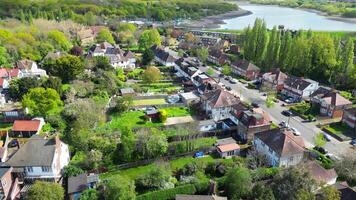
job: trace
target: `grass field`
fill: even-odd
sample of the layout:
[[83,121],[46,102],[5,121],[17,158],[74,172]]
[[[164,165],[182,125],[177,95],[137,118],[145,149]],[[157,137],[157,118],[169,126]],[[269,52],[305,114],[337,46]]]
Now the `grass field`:
[[167,111],[168,115],[168,117],[178,117],[187,116],[191,115],[190,109],[186,107],[170,107],[166,108],[162,108]]
[[141,111],[128,111],[130,112],[126,112],[120,115],[114,115],[112,116],[112,120],[109,125],[110,128],[115,129],[122,129],[125,127],[132,127],[130,128],[137,127],[155,127],[162,126],[163,124],[158,122],[154,123],[154,122],[145,121],[144,117],[144,113]]
[[[154,163],[147,165],[128,169],[122,170],[118,170],[101,174],[100,177],[102,179],[109,179],[114,178],[118,176],[125,176],[133,180],[139,176],[139,175],[147,173],[152,169],[155,167],[156,163]],[[170,161],[169,162],[170,167],[172,171],[175,171],[181,168],[188,163],[190,163],[197,159],[198,159],[205,162],[210,162],[214,160],[215,159],[210,156],[205,156],[207,157],[197,158],[189,157],[185,157]]]
[[147,99],[137,100],[133,100],[133,104],[134,106],[149,105],[158,105],[167,104],[166,100],[162,98],[163,99]]
[[159,82],[161,83],[144,84],[140,84],[140,88],[141,87],[149,91],[149,92],[160,93],[164,93],[168,92],[168,93],[173,91],[177,91],[181,89],[182,87],[171,82]]

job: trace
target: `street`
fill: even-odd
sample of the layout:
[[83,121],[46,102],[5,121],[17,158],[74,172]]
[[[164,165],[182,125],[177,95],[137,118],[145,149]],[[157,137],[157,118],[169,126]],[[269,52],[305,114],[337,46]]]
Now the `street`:
[[[235,84],[232,84],[228,81],[223,78],[218,77],[219,72],[211,68],[214,72],[212,76],[216,81],[219,81],[225,85],[232,88],[231,92],[235,94],[240,97],[242,101],[252,102],[256,103],[263,109],[269,113],[274,123],[278,124],[283,121],[288,122],[288,117],[281,114],[282,110],[287,110],[279,103],[275,103],[271,108],[267,108],[265,104],[266,97],[261,94],[258,90],[246,88],[247,84],[243,85],[240,81]],[[319,133],[324,132],[316,126],[317,122],[303,122],[303,119],[298,116],[294,116],[290,118],[289,123],[290,126],[296,128],[301,134],[307,147],[310,148],[314,146],[314,137]],[[340,157],[349,153],[355,151],[349,143],[350,142],[341,142],[332,137],[331,141],[326,144],[324,148],[328,150],[330,153]],[[208,71],[208,67],[200,67],[199,69],[204,72]]]

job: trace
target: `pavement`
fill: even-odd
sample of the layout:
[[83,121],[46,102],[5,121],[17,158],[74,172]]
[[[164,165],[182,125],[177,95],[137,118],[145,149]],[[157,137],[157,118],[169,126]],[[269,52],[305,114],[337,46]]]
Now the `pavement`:
[[[212,77],[218,82],[222,82],[225,86],[229,86],[232,88],[231,92],[239,96],[242,101],[253,102],[257,103],[263,109],[269,113],[274,123],[278,124],[283,121],[289,122],[289,126],[296,128],[301,134],[307,147],[310,148],[314,146],[314,139],[317,134],[323,132],[323,131],[316,126],[317,122],[303,122],[304,120],[298,116],[294,116],[289,118],[281,114],[282,111],[287,109],[285,107],[281,106],[282,102],[275,103],[273,107],[269,108],[265,105],[266,98],[257,90],[247,88],[247,84],[243,84],[240,82],[235,83],[237,84],[232,84],[224,79],[218,77],[219,72],[217,70],[213,70],[214,72],[211,77]],[[330,153],[340,157],[344,156],[350,153],[356,153],[356,150],[350,145],[348,141],[341,142],[332,137],[331,141],[327,142],[324,148]],[[208,71],[208,67],[200,67],[199,69],[204,72]]]

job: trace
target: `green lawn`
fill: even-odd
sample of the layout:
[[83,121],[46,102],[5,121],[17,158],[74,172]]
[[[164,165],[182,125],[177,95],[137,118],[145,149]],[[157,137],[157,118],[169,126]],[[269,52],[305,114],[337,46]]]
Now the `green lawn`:
[[[114,178],[118,176],[125,176],[133,180],[139,176],[139,175],[147,173],[157,164],[153,163],[148,165],[132,168],[122,170],[118,170],[101,174],[100,177],[102,179],[107,179]],[[214,160],[211,156],[207,156],[205,157],[200,158],[186,157],[180,158],[175,160],[169,161],[170,166],[172,171],[175,171],[183,167],[185,164],[190,163],[197,159],[207,162],[210,162]]]
[[166,100],[162,98],[160,99],[147,99],[137,100],[133,100],[133,104],[134,106],[149,105],[158,105],[167,104]]
[[187,116],[191,115],[190,109],[186,107],[170,107],[166,108],[162,108],[167,111],[168,115],[168,117],[178,117]]
[[130,128],[137,127],[155,127],[162,126],[163,124],[159,122],[151,122],[147,121],[147,123],[144,118],[144,112],[140,111],[131,111],[123,113],[120,115],[114,115],[112,116],[112,120],[109,124],[109,127],[113,129],[121,129],[125,127],[132,127]]
[[182,87],[171,82],[158,82],[160,83],[144,84],[139,84],[141,88],[142,88],[151,92],[159,93],[163,93],[177,91],[182,89]]
[[0,130],[8,130],[12,128],[12,123],[0,123]]

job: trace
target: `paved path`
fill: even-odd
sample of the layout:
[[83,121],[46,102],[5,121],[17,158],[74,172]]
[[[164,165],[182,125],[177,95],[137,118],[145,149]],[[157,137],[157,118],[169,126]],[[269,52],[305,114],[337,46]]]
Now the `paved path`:
[[191,117],[193,116],[186,116],[182,117],[173,117],[167,118],[167,120],[165,124],[166,125],[171,125],[185,123],[192,122],[195,120]]
[[[277,103],[271,108],[267,108],[265,104],[265,97],[260,93],[256,90],[246,88],[247,84],[243,84],[239,82],[236,84],[232,84],[222,78],[218,79],[218,71],[214,70],[214,74],[212,76],[218,81],[222,82],[226,86],[230,86],[232,89],[232,93],[237,94],[244,101],[251,102],[255,102],[259,104],[261,108],[268,112],[271,116],[274,123],[278,124],[282,121],[288,121],[288,118],[280,113],[287,108],[282,107],[281,103]],[[305,122],[299,117],[295,116],[290,118],[290,126],[296,128],[301,134],[304,139],[306,146],[310,147],[314,146],[314,138],[316,134],[323,131],[316,126],[316,122],[311,123]],[[338,156],[342,156],[349,153],[356,153],[356,150],[347,142],[340,142],[333,137],[332,140],[325,145],[325,148],[331,153]],[[200,67],[201,71],[205,72],[209,69],[206,67]]]

